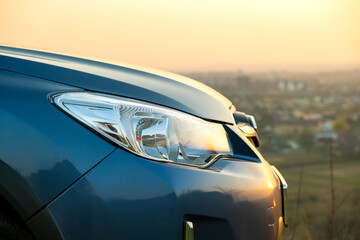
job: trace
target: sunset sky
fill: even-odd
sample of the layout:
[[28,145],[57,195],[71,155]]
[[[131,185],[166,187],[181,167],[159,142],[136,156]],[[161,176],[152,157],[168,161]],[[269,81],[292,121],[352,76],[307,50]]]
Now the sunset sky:
[[109,59],[173,71],[214,70],[227,70],[242,69],[251,71],[273,69],[297,70],[338,69],[360,67],[360,0],[225,0],[221,1],[201,0],[162,1],[112,0],[105,1],[79,0],[64,0],[60,1],[42,0],[0,0],[0,44],[5,45],[25,47]]

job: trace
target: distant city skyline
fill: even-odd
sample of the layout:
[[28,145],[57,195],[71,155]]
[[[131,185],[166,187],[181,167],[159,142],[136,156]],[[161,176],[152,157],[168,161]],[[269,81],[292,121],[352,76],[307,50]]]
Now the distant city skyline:
[[343,64],[339,63],[337,64],[332,64],[255,64],[251,65],[247,64],[231,65],[205,65],[202,67],[195,68],[173,69],[167,69],[165,70],[176,72],[195,72],[200,71],[198,72],[219,71],[242,71],[250,73],[253,72],[281,72],[283,71],[303,73],[329,72],[338,71],[350,71],[354,70],[356,71],[360,71],[360,64]]

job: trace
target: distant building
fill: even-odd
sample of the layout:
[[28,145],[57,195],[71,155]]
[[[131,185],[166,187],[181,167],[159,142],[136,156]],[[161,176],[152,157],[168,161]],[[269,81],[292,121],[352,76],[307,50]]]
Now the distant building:
[[291,118],[289,119],[275,119],[274,122],[274,133],[277,134],[283,135],[292,134],[298,134],[303,133],[305,132],[314,134],[319,131],[321,125],[321,121],[318,119],[309,119],[295,118]]
[[331,141],[336,142],[338,141],[338,136],[337,134],[333,132],[333,121],[329,121],[329,120],[325,122],[324,123],[322,127],[322,131],[316,134],[314,138],[315,142],[317,147],[322,147],[328,144],[330,140]]
[[307,84],[303,81],[297,80],[286,80],[280,79],[282,80],[277,80],[276,85],[278,90],[281,91],[295,92],[298,91],[305,91],[306,89]]

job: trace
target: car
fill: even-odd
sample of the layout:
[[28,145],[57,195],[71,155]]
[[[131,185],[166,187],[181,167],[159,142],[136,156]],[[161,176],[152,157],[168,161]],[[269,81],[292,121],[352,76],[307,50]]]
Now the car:
[[260,145],[255,118],[242,112],[238,112],[229,100],[213,89],[194,80],[178,75],[131,65],[5,46],[0,46],[0,239],[53,239],[197,239],[280,239],[283,227],[287,225],[286,198],[287,183],[277,169],[266,161],[256,147]]

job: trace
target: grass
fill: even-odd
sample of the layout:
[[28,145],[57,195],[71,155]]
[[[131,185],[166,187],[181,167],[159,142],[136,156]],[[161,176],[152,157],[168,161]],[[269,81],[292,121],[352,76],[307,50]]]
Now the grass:
[[[286,179],[289,186],[288,193],[289,228],[285,229],[283,233],[283,239],[329,239],[333,240],[354,239],[360,239],[360,157],[357,159],[349,159],[339,156],[334,156],[334,168],[335,206],[334,226],[331,228],[331,194],[329,162],[329,154],[328,149],[318,149],[308,152],[300,152],[288,154],[263,153],[269,162],[277,167]],[[298,199],[299,181],[299,177],[301,166],[303,166],[303,175],[300,204],[298,208],[297,220],[295,215]],[[333,237],[331,238],[331,232],[333,232]]]

